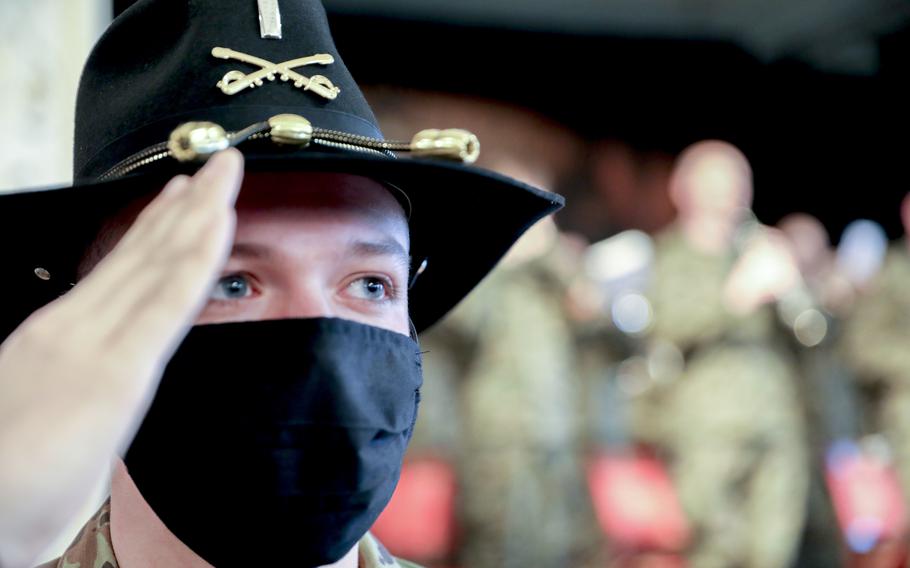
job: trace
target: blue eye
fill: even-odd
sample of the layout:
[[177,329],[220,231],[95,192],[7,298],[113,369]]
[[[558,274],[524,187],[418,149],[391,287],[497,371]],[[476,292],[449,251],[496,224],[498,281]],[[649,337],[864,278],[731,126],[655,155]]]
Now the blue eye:
[[245,298],[252,294],[252,290],[248,278],[242,275],[235,274],[223,277],[218,280],[212,293],[209,299],[220,300],[232,300]]
[[349,286],[350,292],[355,298],[372,301],[381,301],[389,298],[390,287],[383,279],[376,277],[362,277],[352,282]]

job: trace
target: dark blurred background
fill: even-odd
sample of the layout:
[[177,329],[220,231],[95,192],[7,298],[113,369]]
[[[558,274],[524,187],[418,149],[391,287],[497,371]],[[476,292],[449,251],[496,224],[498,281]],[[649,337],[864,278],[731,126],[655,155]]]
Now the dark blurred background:
[[901,232],[896,206],[908,188],[903,168],[908,118],[905,76],[910,60],[910,2],[898,0],[790,1],[710,1],[572,0],[558,3],[524,0],[504,3],[476,1],[462,2],[327,0],[335,34],[349,66],[361,82],[394,85],[479,96],[514,102],[557,120],[591,140],[622,140],[638,153],[677,154],[684,146],[703,138],[724,138],[741,148],[754,164],[757,215],[769,224],[792,211],[807,211],[821,218],[835,238],[849,221],[861,216],[878,220],[893,237]]

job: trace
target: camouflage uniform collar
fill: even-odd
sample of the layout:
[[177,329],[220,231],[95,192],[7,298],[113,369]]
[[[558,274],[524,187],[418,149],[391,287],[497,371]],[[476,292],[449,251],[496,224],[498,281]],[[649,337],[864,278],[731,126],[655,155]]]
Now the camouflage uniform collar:
[[74,540],[61,557],[41,565],[37,568],[119,568],[111,543],[110,526],[110,502],[108,498],[94,516],[88,520],[80,530]]
[[[37,568],[120,568],[113,551],[110,529],[110,502],[108,499],[93,517],[84,525],[73,542],[61,557]],[[415,564],[394,558],[381,543],[368,532],[359,542],[358,568],[421,568]]]

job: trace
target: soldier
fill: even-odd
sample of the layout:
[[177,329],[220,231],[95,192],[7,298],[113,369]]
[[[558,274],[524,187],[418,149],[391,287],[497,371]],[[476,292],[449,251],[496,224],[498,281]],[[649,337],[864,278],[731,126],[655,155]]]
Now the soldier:
[[[464,131],[426,131],[410,142],[386,141],[335,49],[322,6],[314,0],[245,2],[236,0],[140,0],[117,19],[99,42],[84,69],[77,108],[74,186],[55,190],[25,190],[0,197],[0,230],[6,246],[1,328],[10,333],[0,352],[0,566],[28,566],[81,505],[85,495],[114,458],[111,498],[54,566],[402,566],[367,531],[392,494],[415,420],[422,375],[416,334],[440,318],[479,281],[526,228],[561,205],[560,197],[504,177],[463,165],[476,159],[478,140]],[[392,159],[391,150],[422,152],[463,162]]]
[[[566,254],[554,224],[536,226],[531,236],[512,250],[503,265],[453,319],[453,323],[469,333],[474,345],[461,386],[462,422],[459,463],[465,543],[461,561],[467,566],[480,567],[538,566],[553,567],[585,565],[580,555],[593,547],[588,539],[594,526],[584,498],[583,476],[579,461],[576,417],[577,386],[571,328],[565,312],[566,276],[559,267]],[[503,411],[500,403],[508,395],[515,404],[511,411]]]
[[[910,357],[906,345],[910,324],[910,298],[906,284],[910,275],[910,248],[906,237],[891,247],[880,273],[871,278],[866,289],[860,290],[850,315],[845,322],[842,343],[843,354],[856,373],[865,400],[863,426],[865,433],[884,433],[892,448],[905,496],[910,495],[910,399]],[[910,232],[910,195],[902,201],[900,212],[905,233]]]
[[[578,403],[574,355],[564,301],[568,282],[576,270],[581,249],[548,220],[537,225],[512,248],[504,261],[478,289],[444,321],[420,338],[424,350],[425,396],[405,467],[420,467],[421,462],[447,462],[457,477],[458,488],[455,519],[463,536],[448,554],[452,561],[475,568],[513,566],[582,566],[594,561],[602,543],[584,495],[575,424]],[[568,171],[577,150],[577,141],[564,128],[530,112],[503,104],[484,104],[447,95],[409,95],[414,101],[402,107],[400,98],[391,105],[389,92],[376,92],[381,115],[393,118],[392,126],[402,130],[438,116],[462,117],[485,140],[482,161],[487,167],[539,187],[550,187]],[[420,503],[431,501],[448,491],[443,484],[424,478],[422,490],[431,495]],[[500,397],[507,391],[513,403],[505,410]]]
[[807,291],[817,298],[822,298],[830,280],[834,262],[833,253],[829,236],[824,226],[817,218],[805,213],[793,213],[786,216],[779,221],[777,226],[786,238],[792,251]]
[[800,399],[806,419],[810,445],[810,485],[805,534],[797,565],[822,567],[843,565],[843,540],[827,483],[829,452],[835,445],[854,438],[859,434],[858,406],[853,377],[839,353],[840,319],[836,316],[846,295],[835,270],[833,251],[827,231],[819,220],[805,213],[793,213],[783,218],[778,224],[793,252],[801,274],[801,283],[786,293],[778,304],[778,315],[790,347],[798,362]]
[[[567,285],[578,268],[579,252],[549,219],[535,226],[509,253],[500,266],[448,319],[424,337],[426,383],[449,385],[454,405],[424,414],[425,421],[417,426],[423,447],[453,447],[459,482],[459,515],[464,537],[458,556],[462,564],[476,568],[522,566],[556,567],[589,565],[600,552],[600,539],[584,490],[584,478],[578,453],[577,403],[577,377],[572,331],[566,308]],[[548,164],[502,155],[492,165],[499,170],[546,187],[554,180]],[[502,407],[505,396],[510,400],[508,411]],[[448,427],[457,424],[457,433]]]
[[752,194],[751,170],[745,157],[734,147],[718,140],[695,144],[680,155],[669,188],[679,214],[675,225],[657,237],[654,281],[649,294],[655,315],[649,338],[674,345],[684,356],[684,369],[671,383],[650,389],[634,407],[634,422],[640,435],[654,440],[670,454],[674,481],[694,530],[694,540],[688,555],[693,567],[733,566],[784,567],[792,561],[802,526],[806,493],[806,459],[803,426],[794,386],[794,367],[773,344],[773,316],[765,306],[792,283],[796,270],[775,237],[748,220]]

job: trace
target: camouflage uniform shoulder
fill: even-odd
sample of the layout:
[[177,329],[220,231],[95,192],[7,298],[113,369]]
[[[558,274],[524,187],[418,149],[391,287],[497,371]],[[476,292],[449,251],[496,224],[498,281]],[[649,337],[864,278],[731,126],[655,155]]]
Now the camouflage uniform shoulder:
[[[118,564],[111,545],[110,526],[110,500],[103,504],[101,508],[85,525],[79,533],[73,543],[61,557],[40,565],[35,568],[76,568],[83,567],[106,568],[118,568]],[[423,568],[416,564],[394,558],[381,543],[368,533],[358,542],[359,568]]]
[[61,557],[41,565],[36,568],[79,568],[80,566],[100,568],[118,568],[118,564],[113,550],[110,529],[110,502],[108,499],[93,517],[85,524],[69,547]]
[[844,321],[840,344],[845,359],[858,374],[861,381],[871,384],[883,381],[888,384],[910,386],[910,353],[906,348],[906,339],[910,331],[910,289],[906,286],[910,278],[910,260],[905,241],[892,246],[881,270],[868,289],[859,298]]

